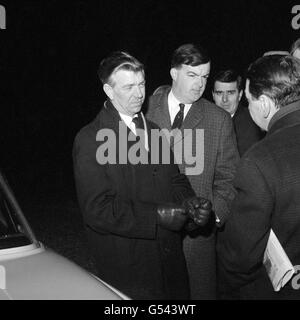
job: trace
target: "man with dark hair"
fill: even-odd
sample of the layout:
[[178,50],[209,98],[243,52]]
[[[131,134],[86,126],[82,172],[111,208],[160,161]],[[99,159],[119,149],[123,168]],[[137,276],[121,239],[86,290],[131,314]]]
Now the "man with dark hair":
[[153,164],[149,162],[152,156],[151,131],[158,128],[146,120],[140,111],[145,97],[145,86],[144,67],[138,60],[127,53],[118,51],[111,54],[101,62],[98,73],[108,99],[94,121],[82,128],[75,138],[73,151],[74,171],[78,200],[83,216],[91,249],[95,257],[99,277],[134,299],[189,299],[188,277],[182,246],[181,230],[190,219],[198,227],[206,224],[210,215],[210,203],[197,198],[187,178],[179,172],[178,166],[171,159],[170,163],[164,164],[160,161]]
[[248,69],[245,92],[249,103],[249,109],[251,116],[257,125],[267,132],[267,136],[250,149],[242,158],[234,181],[234,185],[238,193],[232,204],[231,215],[225,227],[223,238],[218,247],[220,261],[223,268],[223,275],[224,285],[222,294],[225,299],[231,298],[240,299],[300,299],[300,291],[293,288],[293,281],[288,282],[278,293],[274,291],[263,262],[264,255],[271,229],[273,230],[291,262],[295,266],[300,264],[300,157],[300,62],[292,56],[272,55],[259,58]]
[[241,156],[255,143],[264,137],[264,132],[253,122],[248,109],[241,101],[243,93],[242,77],[233,69],[228,69],[218,72],[213,79],[213,89],[212,94],[215,104],[229,113],[232,119],[237,140],[238,149]]
[[174,151],[178,144],[184,144],[192,136],[192,142],[188,144],[194,155],[200,146],[196,141],[195,136],[202,131],[205,140],[200,144],[203,148],[203,170],[197,174],[188,174],[190,160],[189,155],[185,153],[183,158],[179,165],[181,172],[186,173],[198,197],[208,199],[212,202],[215,218],[210,220],[207,225],[195,230],[191,227],[186,227],[186,234],[184,240],[184,251],[188,268],[192,299],[216,299],[216,258],[215,237],[216,227],[222,227],[226,220],[228,215],[230,203],[235,194],[232,184],[235,172],[235,168],[239,159],[232,122],[228,113],[202,98],[210,71],[210,59],[204,48],[193,44],[185,44],[176,49],[172,56],[170,73],[172,80],[172,87],[161,87],[150,97],[147,117],[162,128],[177,130],[174,134]]

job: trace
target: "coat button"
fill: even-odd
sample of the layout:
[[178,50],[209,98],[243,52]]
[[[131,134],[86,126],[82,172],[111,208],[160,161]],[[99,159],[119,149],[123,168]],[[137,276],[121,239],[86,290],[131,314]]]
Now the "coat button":
[[164,249],[165,253],[170,253],[171,250],[169,249],[171,248],[165,247]]

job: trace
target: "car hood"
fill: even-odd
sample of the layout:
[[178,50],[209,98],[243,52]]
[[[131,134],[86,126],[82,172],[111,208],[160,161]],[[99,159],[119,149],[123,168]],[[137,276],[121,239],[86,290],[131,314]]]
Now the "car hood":
[[0,299],[27,300],[38,300],[42,299],[61,300],[83,300],[87,299],[114,300],[127,299],[122,294],[113,288],[107,285],[74,263],[50,250],[43,247],[39,248],[34,246],[34,248],[25,250],[23,255],[21,251],[12,255],[6,254],[0,256],[0,264],[2,272],[0,283]]

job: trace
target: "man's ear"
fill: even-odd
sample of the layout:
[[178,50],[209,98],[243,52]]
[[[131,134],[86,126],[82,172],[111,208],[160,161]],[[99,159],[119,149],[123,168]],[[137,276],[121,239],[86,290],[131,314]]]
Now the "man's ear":
[[103,86],[103,89],[106,94],[109,98],[111,100],[113,100],[113,90],[111,86],[107,83],[106,82]]
[[260,107],[261,111],[264,118],[268,118],[272,110],[272,105],[273,107],[274,103],[267,95],[262,94],[259,98],[260,104],[261,102]]
[[177,69],[175,68],[171,68],[170,70],[170,74],[173,81],[176,81],[177,77]]

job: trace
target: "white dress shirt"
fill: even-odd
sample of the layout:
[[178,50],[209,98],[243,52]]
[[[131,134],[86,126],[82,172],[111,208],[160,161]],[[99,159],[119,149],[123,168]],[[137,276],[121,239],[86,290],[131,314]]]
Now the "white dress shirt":
[[[173,123],[175,118],[177,114],[180,110],[179,104],[182,103],[176,98],[171,90],[168,96],[168,105],[171,122],[172,125]],[[192,104],[185,104],[184,112],[184,116],[183,120],[185,118]]]
[[[133,118],[137,117],[137,115],[133,116],[133,117],[119,112],[119,114],[121,118],[125,123],[130,130],[136,135],[136,127],[134,121],[133,123]],[[148,140],[148,135],[146,122],[144,116],[142,112],[141,111],[141,115],[143,122],[145,130],[145,148],[148,152],[149,151]]]

